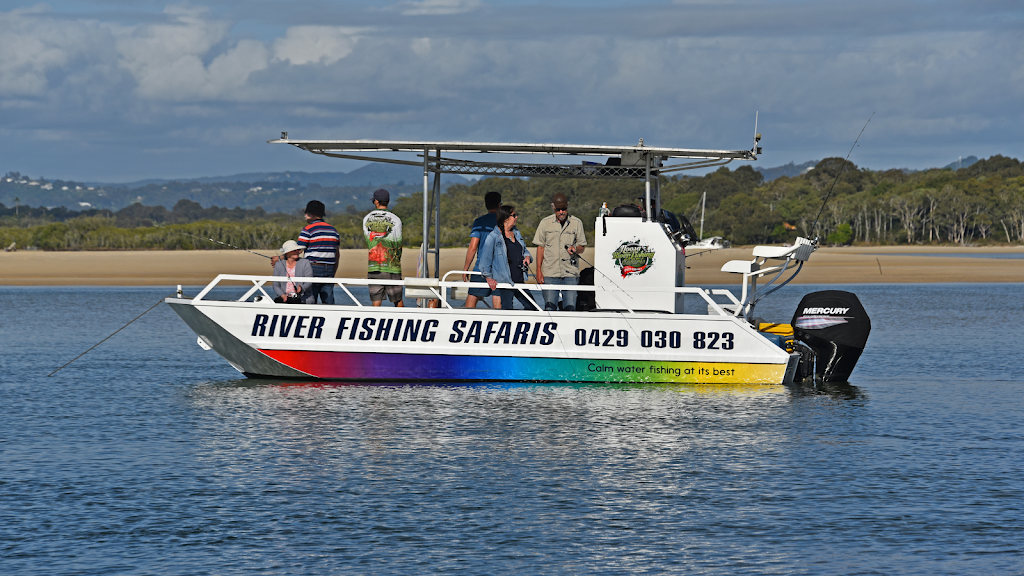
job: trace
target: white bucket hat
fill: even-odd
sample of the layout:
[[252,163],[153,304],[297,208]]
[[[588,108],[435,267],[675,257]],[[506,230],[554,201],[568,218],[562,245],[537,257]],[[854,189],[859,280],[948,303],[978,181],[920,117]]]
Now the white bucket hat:
[[299,245],[296,241],[292,240],[287,240],[282,246],[279,251],[282,254],[286,254],[290,252],[298,250],[302,252],[303,247]]

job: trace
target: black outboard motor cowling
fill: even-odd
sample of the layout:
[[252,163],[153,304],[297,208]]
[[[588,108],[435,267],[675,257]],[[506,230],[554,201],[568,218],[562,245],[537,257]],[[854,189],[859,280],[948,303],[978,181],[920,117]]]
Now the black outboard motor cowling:
[[[593,290],[579,290],[577,293],[577,299],[575,309],[580,312],[593,310],[597,308],[595,293]],[[593,267],[588,267],[581,270],[578,282],[579,286],[594,286],[595,272]]]
[[815,371],[822,382],[847,382],[864,348],[871,328],[870,319],[856,295],[846,291],[828,290],[806,294],[800,302],[792,322],[795,338],[814,350],[816,357]]

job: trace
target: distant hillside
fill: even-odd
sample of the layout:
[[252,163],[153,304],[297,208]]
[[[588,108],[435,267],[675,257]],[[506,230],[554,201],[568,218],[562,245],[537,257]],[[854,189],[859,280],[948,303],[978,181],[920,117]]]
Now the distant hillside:
[[[769,182],[783,176],[794,177],[804,174],[814,168],[819,161],[815,160],[797,164],[791,162],[785,165],[771,168],[763,168],[755,166],[753,169],[762,174],[765,182]],[[980,160],[972,155],[958,160],[944,166],[943,169],[957,170],[967,168]],[[901,168],[900,171],[906,174],[914,173],[920,171],[907,168]]]
[[[163,179],[149,179],[123,184],[89,183],[93,186],[137,188],[153,184],[163,185],[173,181],[206,184],[243,182],[248,183],[286,183],[304,186],[315,184],[323,187],[368,186],[378,186],[412,184],[421,184],[423,172],[421,168],[412,166],[377,163],[372,163],[347,173],[343,172],[317,172],[313,173],[297,171],[279,172],[261,172],[245,173],[223,176],[171,180]],[[442,183],[445,188],[456,183],[466,184],[471,181],[459,175],[447,174],[442,177]]]
[[944,165],[944,169],[958,170],[969,167],[979,161],[979,159],[973,155],[965,158],[960,159],[945,166]]
[[[172,208],[181,200],[196,202],[205,208],[216,206],[293,214],[304,207],[310,199],[319,199],[327,205],[329,214],[360,213],[368,209],[373,190],[383,186],[399,198],[422,191],[422,171],[420,167],[375,163],[348,172],[262,172],[238,174],[228,176],[173,180],[152,179],[126,184],[105,184],[55,180],[33,179],[16,172],[9,172],[0,179],[0,203],[7,206],[65,207],[71,210],[104,210],[117,211],[134,204]],[[807,174],[817,163],[812,161],[769,168],[753,167],[766,184],[783,176],[796,177]],[[443,191],[456,184],[469,185],[473,182],[459,175],[445,174],[442,179]],[[944,167],[952,170],[973,168],[978,162],[976,157],[970,156]],[[912,173],[916,171],[904,169],[902,173]]]
[[[958,170],[939,168],[907,174],[895,169],[884,171],[863,170],[841,158],[826,158],[802,175],[765,181],[764,176],[745,163],[732,170],[725,166],[703,176],[671,177],[661,184],[664,209],[696,220],[706,206],[704,236],[723,236],[738,245],[791,243],[798,234],[830,244],[1024,244],[1024,162],[997,155]],[[345,248],[365,247],[360,220],[368,209],[372,187],[291,186],[286,183],[181,183],[153,184],[130,190],[85,190],[109,202],[113,196],[123,201],[133,195],[142,201],[117,211],[27,208],[35,195],[72,192],[74,183],[30,181],[15,174],[0,179],[0,194],[17,193],[24,204],[0,206],[0,245],[34,246],[44,250],[175,249],[218,248],[215,243],[186,236],[182,232],[250,248],[273,248],[294,235],[302,223],[300,212],[306,199],[314,197],[328,202],[330,222],[339,230]],[[441,198],[441,244],[465,247],[472,222],[483,211],[482,200],[488,191],[499,191],[505,200],[517,206],[520,231],[529,239],[542,219],[550,214],[550,197],[556,193],[567,194],[573,213],[581,218],[590,238],[602,204],[613,206],[634,202],[644,187],[639,180],[583,180],[488,178],[469,185],[451,186]],[[422,200],[417,186],[403,185],[404,196],[396,199],[391,209],[402,218],[406,246],[416,246],[422,233]],[[184,196],[203,197],[203,201],[178,200],[169,210],[148,200]],[[207,205],[231,206],[238,198],[265,209],[218,208]],[[269,214],[265,210],[279,202],[287,214]],[[829,195],[828,209],[822,212],[822,199]],[[178,227],[168,231],[153,225]]]
[[754,170],[762,174],[766,183],[783,176],[794,177],[801,175],[814,167],[819,162],[815,160],[796,165],[792,162],[785,165],[772,168],[768,168],[754,167]]
[[[422,169],[417,167],[385,164],[371,164],[347,173],[331,173],[283,172],[238,174],[231,176],[173,180],[153,179],[124,184],[109,184],[54,180],[32,179],[12,171],[0,179],[0,203],[9,206],[66,207],[73,210],[102,209],[116,211],[136,203],[171,208],[181,199],[197,202],[205,207],[218,206],[252,209],[259,207],[269,212],[292,213],[303,208],[309,200],[318,199],[326,204],[330,213],[368,211],[373,190],[383,187],[399,198],[422,190]],[[472,181],[457,175],[446,174],[442,178],[442,191],[455,184],[466,184]]]

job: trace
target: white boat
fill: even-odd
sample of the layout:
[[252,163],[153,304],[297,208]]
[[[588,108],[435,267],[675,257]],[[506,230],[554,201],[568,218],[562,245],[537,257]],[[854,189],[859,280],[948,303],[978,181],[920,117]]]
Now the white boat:
[[[817,371],[822,379],[845,380],[863,349],[863,342],[838,346],[822,334],[868,322],[866,314],[843,304],[807,308],[830,312],[807,315],[816,318],[787,337],[786,330],[750,322],[758,300],[791,280],[818,246],[802,237],[791,247],[755,247],[752,260],[731,261],[722,269],[742,277],[743,288],[739,299],[729,291],[685,286],[685,250],[691,238],[661,215],[658,176],[673,171],[756,159],[759,148],[735,151],[657,148],[640,145],[626,147],[448,142],[351,141],[289,140],[285,134],[271,143],[282,143],[327,156],[420,165],[408,160],[363,156],[367,152],[420,152],[424,159],[424,229],[422,249],[426,277],[373,283],[404,285],[407,301],[413,298],[440,300],[440,308],[373,307],[362,305],[351,289],[370,284],[366,278],[296,278],[303,282],[333,282],[348,300],[338,305],[276,305],[268,289],[273,276],[219,275],[194,298],[174,297],[165,301],[197,333],[199,346],[215,351],[249,377],[398,382],[507,381],[584,382],[785,383]],[[646,183],[641,216],[598,216],[591,256],[595,270],[594,285],[559,288],[594,292],[595,309],[585,312],[467,309],[452,304],[453,290],[486,285],[461,282],[462,270],[439,274],[440,173],[575,178],[641,178]],[[442,155],[467,152],[607,157],[605,164],[537,164],[501,161],[470,161]],[[239,294],[229,300],[212,299],[213,289],[233,285]],[[520,291],[537,290],[537,285],[503,285]],[[435,255],[432,278],[428,255]],[[429,236],[433,216],[434,239]]]
[[732,245],[729,241],[720,236],[715,236],[707,238],[698,241],[687,247],[711,250],[715,250],[728,248]]
[[697,241],[691,243],[688,247],[692,250],[696,249],[701,251],[722,249],[731,247],[731,243],[720,236],[714,236],[707,238],[703,238],[703,233],[707,191],[702,193],[701,202],[701,209],[700,228]]

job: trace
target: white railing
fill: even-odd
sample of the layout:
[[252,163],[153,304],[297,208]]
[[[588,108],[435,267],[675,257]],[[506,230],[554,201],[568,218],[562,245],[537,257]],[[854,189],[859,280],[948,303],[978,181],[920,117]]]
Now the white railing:
[[[740,297],[733,312],[735,316],[748,316],[759,300],[789,283],[799,272],[803,265],[817,248],[817,240],[812,241],[799,236],[791,246],[754,246],[752,260],[734,260],[726,262],[721,268],[722,272],[742,274],[743,279]],[[782,276],[785,272],[795,268],[793,274],[780,285],[772,287]],[[757,285],[758,279],[768,275],[775,275],[759,289]],[[779,264],[767,265],[769,260],[783,261]]]
[[[439,300],[443,308],[454,309],[449,303],[448,288],[491,288],[486,282],[465,282],[461,280],[449,281],[448,277],[454,275],[480,275],[477,271],[449,271],[441,278],[407,278],[400,280],[383,280],[359,278],[285,277],[254,275],[220,274],[192,299],[200,302],[222,282],[249,282],[253,286],[236,301],[243,302],[258,294],[271,301],[275,299],[265,289],[267,283],[280,282],[332,284],[340,288],[349,298],[354,306],[364,306],[349,290],[349,286],[360,286],[379,285],[404,287],[407,297]],[[733,305],[740,306],[740,301],[730,291],[721,289],[707,290],[697,287],[638,288],[630,288],[630,293],[666,293],[699,295],[708,305],[708,312],[723,316],[730,315],[712,296],[723,296],[728,298]],[[498,283],[496,288],[516,290],[530,299],[537,311],[543,310],[529,292],[547,290],[570,291],[589,291],[625,294],[624,290],[614,287],[587,285],[565,285],[511,284]],[[634,309],[623,303],[623,309],[629,313],[636,313]]]

